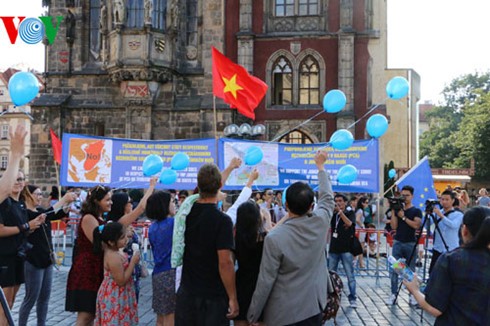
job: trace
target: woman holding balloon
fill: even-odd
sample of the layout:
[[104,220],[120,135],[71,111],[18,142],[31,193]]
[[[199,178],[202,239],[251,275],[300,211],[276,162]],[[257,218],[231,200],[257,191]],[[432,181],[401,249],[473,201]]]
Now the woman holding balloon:
[[[97,227],[106,223],[102,216],[111,210],[112,204],[111,198],[112,194],[111,189],[107,187],[99,185],[91,189],[85,202],[83,203],[81,211],[82,217],[79,223],[77,238],[75,244],[73,256],[73,262],[68,277],[65,309],[68,311],[78,312],[76,325],[91,325],[95,319],[95,315],[97,292],[103,279],[103,255],[94,254],[93,249],[93,230]],[[157,180],[155,177],[150,180],[150,186],[139,204],[134,210],[120,218],[119,222],[124,225],[128,225],[135,221],[144,211],[148,197],[153,193]]]

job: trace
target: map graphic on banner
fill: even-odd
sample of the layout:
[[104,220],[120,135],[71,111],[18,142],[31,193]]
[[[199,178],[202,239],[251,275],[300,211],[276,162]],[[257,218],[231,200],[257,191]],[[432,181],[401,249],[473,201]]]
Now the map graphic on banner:
[[234,157],[239,157],[243,159],[247,150],[250,146],[254,146],[258,145],[262,150],[264,155],[262,161],[258,164],[254,166],[248,166],[243,163],[241,167],[233,171],[230,175],[227,181],[227,185],[234,186],[243,186],[247,181],[251,172],[255,168],[257,168],[259,172],[259,179],[255,182],[258,184],[279,185],[279,170],[277,169],[278,163],[278,143],[269,143],[243,142],[233,143],[235,142],[224,142],[224,166],[227,166]]
[[[251,170],[257,166],[260,176],[254,185],[260,188],[270,187],[277,189],[282,189],[297,181],[308,182],[314,189],[318,185],[317,170],[314,160],[315,153],[321,149],[327,151],[328,156],[325,166],[331,177],[334,191],[343,192],[359,192],[374,193],[379,192],[379,177],[378,140],[363,140],[355,141],[351,147],[345,150],[335,150],[328,143],[303,144],[273,143],[222,138],[219,143],[219,152],[224,154],[220,156],[220,168],[223,169],[236,154],[243,159],[247,148],[252,145],[260,147],[264,153],[264,159],[255,166],[242,167],[232,172],[224,188],[226,190],[239,190],[245,185]],[[341,184],[337,182],[336,177],[339,169],[346,164],[352,164],[358,169],[358,178],[350,184]]]
[[85,138],[71,138],[70,141],[68,156],[68,174],[67,179],[69,182],[84,183],[111,183],[112,152],[112,141],[107,139],[101,139],[93,140]]
[[161,156],[164,163],[163,168],[170,168],[172,157],[179,152],[184,152],[189,156],[190,166],[183,170],[177,171],[178,176],[176,182],[170,185],[157,184],[157,188],[176,189],[183,189],[190,190],[195,188],[197,184],[197,172],[204,163],[215,163],[216,151],[216,141],[212,139],[174,140],[139,140],[98,137],[64,133],[62,143],[62,161],[60,175],[60,181],[62,186],[76,186],[89,187],[101,184],[116,188],[148,188],[150,177],[143,175],[142,166],[143,161],[148,155],[153,154]]

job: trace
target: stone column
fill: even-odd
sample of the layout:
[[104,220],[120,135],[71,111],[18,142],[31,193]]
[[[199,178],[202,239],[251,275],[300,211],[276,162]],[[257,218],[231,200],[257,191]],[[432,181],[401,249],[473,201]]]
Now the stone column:
[[[338,49],[339,53],[338,74],[338,87],[345,93],[347,100],[346,106],[337,117],[337,129],[345,128],[355,122],[354,107],[354,54],[355,32],[352,27],[353,15],[353,0],[341,0],[340,17],[340,24],[341,28],[338,34],[339,41],[339,45]],[[350,131],[354,134],[355,129],[351,127]]]

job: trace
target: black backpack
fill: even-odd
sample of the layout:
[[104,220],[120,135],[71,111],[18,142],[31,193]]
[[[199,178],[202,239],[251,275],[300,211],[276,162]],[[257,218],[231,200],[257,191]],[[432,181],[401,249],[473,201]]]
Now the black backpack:
[[341,304],[341,298],[343,286],[343,283],[340,277],[337,273],[333,271],[329,271],[330,282],[331,282],[333,287],[333,291],[329,293],[327,291],[327,303],[325,308],[323,311],[323,323],[327,320],[334,319],[334,324],[337,325],[336,321],[336,317]]

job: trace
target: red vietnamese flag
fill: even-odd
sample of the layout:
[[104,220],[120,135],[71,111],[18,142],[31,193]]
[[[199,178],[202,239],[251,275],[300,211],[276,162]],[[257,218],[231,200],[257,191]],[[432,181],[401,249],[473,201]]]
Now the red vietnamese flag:
[[266,94],[268,87],[262,80],[249,74],[243,66],[234,63],[213,47],[212,52],[213,95],[221,98],[233,108],[237,108],[238,112],[251,119],[255,119],[254,110]]
[[61,165],[62,149],[62,144],[60,140],[51,128],[50,129],[50,133],[52,145],[54,160],[60,165]]

